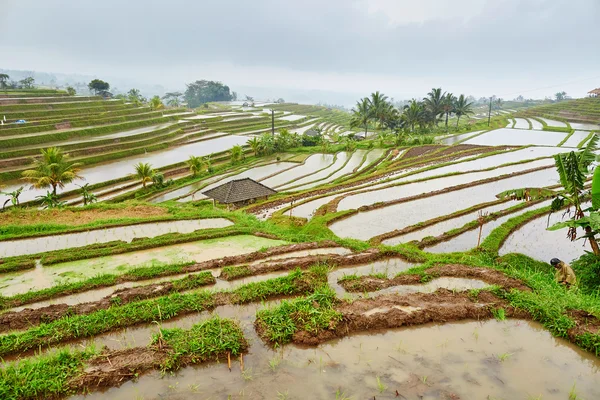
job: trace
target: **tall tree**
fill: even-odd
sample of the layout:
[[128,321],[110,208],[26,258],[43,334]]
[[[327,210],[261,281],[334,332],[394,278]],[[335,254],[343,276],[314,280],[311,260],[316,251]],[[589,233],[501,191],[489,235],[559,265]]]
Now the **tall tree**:
[[445,93],[443,93],[441,88],[433,88],[424,99],[424,104],[426,109],[432,116],[436,125],[438,125],[439,121],[438,116],[443,113],[443,108],[445,96]]
[[7,83],[10,77],[9,75],[4,73],[0,73],[0,88],[4,88],[7,87]]
[[451,93],[446,93],[444,97],[443,102],[442,108],[445,115],[445,125],[447,131],[448,129],[448,121],[450,113],[454,112],[455,103],[456,101],[456,97]]
[[189,108],[195,108],[207,102],[220,101],[231,101],[233,97],[229,87],[220,82],[203,80],[200,80],[186,85],[187,87],[184,96]]
[[23,179],[31,183],[33,188],[39,189],[51,187],[53,196],[57,196],[57,188],[64,188],[65,185],[72,182],[77,179],[83,179],[79,174],[81,164],[69,161],[69,155],[63,154],[62,150],[56,147],[46,148],[41,150],[41,158],[33,160],[32,169],[27,170],[22,172]]
[[457,117],[457,121],[456,125],[458,128],[459,121],[462,115],[467,116],[473,114],[472,103],[468,102],[467,98],[465,98],[464,94],[461,94],[455,103],[454,108],[454,112]]
[[147,100],[143,97],[139,89],[131,88],[127,93],[127,99],[129,102],[139,106]]
[[394,108],[388,100],[388,97],[378,91],[375,92],[371,94],[369,101],[369,105],[372,118],[377,122],[380,128],[383,128],[384,122],[388,117]]
[[93,79],[88,85],[89,90],[93,92],[97,95],[101,95],[103,96],[108,92],[110,88],[110,84],[106,82],[99,79]]
[[20,86],[25,89],[29,89],[33,88],[35,80],[33,77],[29,76],[19,81]]
[[175,107],[179,107],[181,104],[181,98],[183,94],[184,93],[178,92],[168,92],[161,98],[166,102],[168,106]]
[[562,92],[557,92],[555,95],[556,101],[562,101],[566,99],[566,97],[567,93],[564,91],[560,91]]
[[404,122],[406,127],[409,127],[411,132],[414,132],[415,125],[420,123],[424,117],[424,108],[423,104],[414,99],[404,108],[401,118]]
[[134,166],[135,172],[135,176],[141,181],[143,188],[146,188],[147,183],[151,182],[155,173],[154,169],[150,163],[144,163],[140,162]]
[[72,86],[68,86],[66,89],[68,95],[70,96],[74,96],[76,94],[76,90]]
[[372,118],[372,112],[371,103],[368,98],[363,98],[361,101],[357,102],[356,107],[352,111],[351,127],[364,127],[365,131],[365,136],[367,135],[369,123]]

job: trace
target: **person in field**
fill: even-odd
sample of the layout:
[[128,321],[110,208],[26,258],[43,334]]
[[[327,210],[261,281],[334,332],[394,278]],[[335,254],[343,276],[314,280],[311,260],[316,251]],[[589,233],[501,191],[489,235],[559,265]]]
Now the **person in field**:
[[572,268],[566,263],[557,258],[553,258],[550,263],[556,270],[555,274],[555,278],[558,283],[564,285],[568,288],[572,286],[576,285],[576,277],[574,272]]

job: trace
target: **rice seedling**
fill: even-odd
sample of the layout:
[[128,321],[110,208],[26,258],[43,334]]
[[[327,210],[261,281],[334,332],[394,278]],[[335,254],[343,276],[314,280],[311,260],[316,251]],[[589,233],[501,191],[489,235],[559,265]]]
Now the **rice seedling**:
[[503,353],[496,356],[499,361],[502,362],[503,362],[509,359],[513,354],[514,353]]
[[377,387],[379,392],[382,393],[388,388],[381,380],[379,376],[376,376]]
[[282,358],[278,357],[280,356],[275,356],[269,360],[269,366],[273,372],[275,372],[277,368],[282,361]]

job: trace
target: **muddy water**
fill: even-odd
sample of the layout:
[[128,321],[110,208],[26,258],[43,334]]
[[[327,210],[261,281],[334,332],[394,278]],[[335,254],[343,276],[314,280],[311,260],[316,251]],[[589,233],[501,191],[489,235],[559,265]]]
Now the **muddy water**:
[[[477,247],[479,232],[479,228],[473,230],[467,231],[449,240],[424,249],[424,251],[435,253],[442,253],[466,251],[471,249]],[[550,205],[551,201],[547,201],[534,206],[523,209],[484,224],[481,233],[481,242],[495,229],[506,222],[510,219],[535,209],[544,207]],[[514,205],[514,203],[509,203],[509,205]]]
[[304,164],[300,165],[292,170],[286,171],[278,175],[264,180],[262,183],[267,186],[272,188],[276,188],[289,182],[295,181],[303,175],[309,174],[326,167],[333,163],[334,156],[331,154],[314,154],[305,160]]
[[301,348],[291,345],[275,351],[265,347],[255,333],[252,324],[254,310],[248,307],[244,309],[217,311],[240,320],[244,331],[251,343],[249,354],[244,356],[244,374],[240,369],[239,360],[233,360],[231,373],[223,362],[186,368],[174,374],[162,375],[158,372],[142,376],[139,380],[84,398],[121,400],[140,399],[336,399],[387,399],[395,398],[432,400],[445,398],[468,399],[527,399],[566,400],[573,386],[578,398],[589,399],[600,398],[597,382],[600,361],[563,340],[554,338],[538,324],[519,320],[477,322],[473,321],[441,325],[435,324],[354,335],[312,348]]
[[514,128],[519,129],[529,129],[529,124],[527,119],[519,118],[514,118],[514,119],[516,122],[514,126]]
[[553,146],[557,145],[566,137],[567,133],[543,131],[528,131],[502,128],[500,129],[494,130],[466,141],[465,144],[490,145],[530,145]]
[[93,230],[84,232],[49,236],[18,240],[0,241],[0,257],[7,257],[39,253],[63,249],[80,247],[97,243],[104,243],[117,240],[130,242],[135,238],[154,237],[170,233],[190,233],[198,230],[214,228],[220,228],[233,225],[232,221],[222,218],[185,220],[151,223]]
[[338,280],[344,276],[355,274],[359,276],[384,273],[388,278],[392,278],[400,272],[405,271],[415,266],[415,264],[410,263],[402,259],[396,258],[391,258],[389,259],[381,260],[362,265],[336,269],[328,274],[328,283],[335,291],[338,297],[342,297],[348,294],[342,286],[338,284]]
[[401,229],[419,222],[449,214],[458,210],[468,208],[478,204],[496,200],[495,195],[506,190],[531,186],[533,181],[538,186],[549,186],[557,183],[558,178],[555,170],[550,168],[539,171],[468,188],[382,208],[356,214],[348,218],[341,220],[330,225],[330,229],[340,237],[350,237],[365,240],[377,235],[397,229]]
[[[567,228],[554,231],[550,231],[545,228],[548,226],[548,216],[543,216],[524,225],[519,229],[511,233],[499,251],[500,255],[511,253],[521,253],[540,261],[548,262],[552,258],[558,258],[567,262],[570,262],[584,254],[587,251],[591,251],[588,241],[580,240],[572,242],[566,238]],[[549,226],[559,222],[564,221],[562,212],[551,214]],[[584,234],[582,230],[578,229],[578,236],[583,236]]]
[[[116,161],[94,166],[89,168],[84,168],[80,175],[84,177],[86,183],[94,184],[121,177],[126,176],[133,173],[133,165],[140,161],[150,163],[154,168],[158,168],[186,160],[190,155],[201,156],[223,151],[230,148],[235,145],[245,145],[247,138],[240,136],[231,135],[206,141],[188,144],[165,150],[130,157]],[[31,200],[37,196],[46,194],[46,189],[35,189],[33,190],[25,190],[20,197],[20,201],[23,202]],[[22,186],[22,182],[15,181],[8,184],[4,187],[3,191],[10,192],[17,189]],[[77,190],[80,182],[78,181],[66,185],[64,191]],[[8,198],[5,196],[0,196],[0,202],[2,203]]]
[[502,203],[492,206],[483,208],[483,209],[466,214],[462,216],[446,220],[419,230],[385,240],[381,243],[388,245],[396,245],[402,243],[406,243],[415,240],[419,241],[428,236],[438,236],[448,231],[462,227],[467,223],[476,220],[478,217],[479,212],[490,213],[500,211],[515,205],[514,203]]
[[[289,183],[289,184],[281,187],[280,190],[285,190],[293,187],[293,190],[301,190],[310,188],[319,185],[328,181],[328,176],[334,173],[339,169],[343,167],[348,160],[350,153],[346,152],[337,152],[335,162],[328,167],[320,171]],[[304,186],[297,186],[302,185]]]
[[[567,140],[562,146],[563,147],[578,147],[579,144],[589,136],[589,132],[583,131],[575,131]],[[566,149],[568,151],[572,149]]]
[[199,262],[229,256],[253,252],[265,247],[270,247],[285,244],[284,241],[274,240],[248,235],[239,235],[223,238],[213,239],[168,246],[104,257],[76,261],[44,267],[40,265],[31,270],[16,273],[4,274],[0,277],[0,294],[7,296],[50,287],[60,284],[81,281],[103,273],[122,274],[132,268],[164,264],[171,264],[187,262]]
[[[464,184],[479,180],[493,178],[498,176],[540,167],[553,165],[553,161],[549,159],[520,164],[498,168],[493,170],[467,173],[463,174],[439,178],[433,178],[425,181],[368,192],[349,196],[340,201],[338,207],[338,211],[358,208],[362,206],[418,195],[441,189]],[[412,176],[406,178],[411,180],[420,178]]]

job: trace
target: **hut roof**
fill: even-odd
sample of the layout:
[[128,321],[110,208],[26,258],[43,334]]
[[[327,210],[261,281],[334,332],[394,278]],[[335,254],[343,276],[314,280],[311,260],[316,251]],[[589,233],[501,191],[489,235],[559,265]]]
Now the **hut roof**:
[[245,179],[232,180],[228,182],[207,191],[203,192],[203,194],[224,204],[228,204],[240,202],[268,196],[277,193],[276,191],[264,185],[249,178],[243,178]]
[[304,131],[304,135],[311,136],[313,137],[320,136],[319,132],[313,129],[310,129],[305,132]]
[[588,94],[593,94],[600,95],[600,88],[595,88],[597,89],[594,89],[588,92]]

